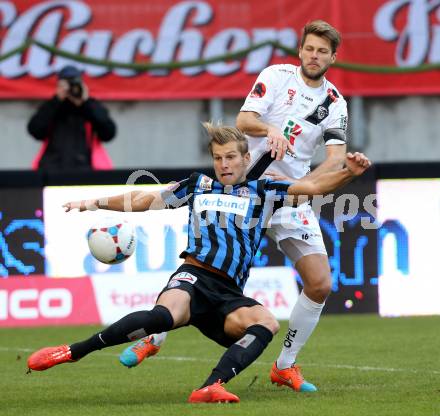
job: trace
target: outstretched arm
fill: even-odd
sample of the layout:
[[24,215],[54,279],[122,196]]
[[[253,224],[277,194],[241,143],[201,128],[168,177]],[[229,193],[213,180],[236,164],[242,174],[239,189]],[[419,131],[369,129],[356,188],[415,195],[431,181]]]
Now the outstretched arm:
[[81,212],[88,210],[93,211],[99,209],[127,212],[138,212],[150,210],[157,210],[166,208],[166,205],[159,191],[153,192],[134,191],[116,196],[85,200],[73,201],[62,204],[66,212],[77,209]]
[[333,145],[329,145],[325,146],[326,150],[326,159],[308,174],[309,177],[314,178],[319,176],[324,173],[328,172],[337,171],[343,167],[346,156],[346,150],[347,146],[344,144],[337,144]]
[[361,153],[357,153],[352,154],[347,152],[345,164],[346,166],[342,169],[337,171],[324,173],[314,177],[307,176],[301,179],[289,186],[288,191],[289,195],[322,195],[333,191],[349,183],[354,177],[359,176],[372,165],[367,157]]

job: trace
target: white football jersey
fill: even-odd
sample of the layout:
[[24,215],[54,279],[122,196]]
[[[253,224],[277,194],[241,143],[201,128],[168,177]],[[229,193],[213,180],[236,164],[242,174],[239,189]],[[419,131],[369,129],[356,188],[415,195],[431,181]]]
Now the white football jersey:
[[[279,128],[286,138],[293,146],[294,154],[288,153],[282,161],[276,161],[272,162],[269,169],[287,176],[298,179],[309,173],[311,160],[318,146],[325,142],[326,145],[345,144],[346,140],[347,114],[347,105],[345,100],[332,83],[325,79],[320,87],[313,88],[306,85],[300,73],[300,67],[288,64],[270,66],[263,70],[258,77],[241,110],[255,112],[261,115],[261,121]],[[259,163],[264,165],[262,157],[268,150],[267,137],[249,137],[249,147],[252,163],[250,171]]]

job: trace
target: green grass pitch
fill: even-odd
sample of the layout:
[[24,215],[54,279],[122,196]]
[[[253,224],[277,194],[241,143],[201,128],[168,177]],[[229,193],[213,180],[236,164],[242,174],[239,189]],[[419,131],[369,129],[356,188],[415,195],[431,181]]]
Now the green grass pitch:
[[26,359],[30,352],[41,347],[77,341],[85,338],[97,331],[98,327],[59,327],[0,330],[0,415],[64,415],[96,416],[105,415],[222,415],[292,415],[303,416],[314,415],[423,416],[440,416],[440,317],[428,317],[384,319],[370,315],[326,315],[299,357],[299,362],[307,379],[318,386],[319,393],[298,394],[286,388],[278,388],[270,383],[268,375],[272,363],[278,354],[286,327],[286,323],[261,357],[250,367],[227,385],[227,389],[241,397],[240,404],[187,404],[186,400],[191,391],[202,383],[224,350],[191,328],[184,328],[171,333],[159,354],[133,369],[126,369],[119,364],[117,356],[124,346],[115,347],[93,353],[77,363],[60,365],[44,372],[26,373]]

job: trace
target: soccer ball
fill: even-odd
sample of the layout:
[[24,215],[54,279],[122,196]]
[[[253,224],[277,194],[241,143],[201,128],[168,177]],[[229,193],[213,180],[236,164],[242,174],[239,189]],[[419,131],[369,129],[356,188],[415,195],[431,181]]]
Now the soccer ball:
[[87,238],[90,251],[93,256],[102,263],[109,264],[117,264],[123,262],[132,255],[135,249],[136,241],[135,227],[124,221],[122,222],[114,221],[107,226],[103,227],[93,227],[88,231]]

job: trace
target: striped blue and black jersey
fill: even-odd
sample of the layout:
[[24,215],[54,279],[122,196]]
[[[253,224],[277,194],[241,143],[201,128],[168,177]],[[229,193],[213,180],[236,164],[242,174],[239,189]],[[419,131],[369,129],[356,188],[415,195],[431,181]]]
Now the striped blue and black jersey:
[[209,177],[199,173],[193,173],[189,178],[175,184],[166,190],[162,192],[162,197],[169,208],[177,208],[187,204],[189,208],[188,241],[187,247],[180,257],[192,256],[202,262],[222,271],[232,278],[242,290],[249,276],[249,269],[273,212],[274,202],[284,200],[287,195],[287,190],[291,183],[266,179],[246,181],[233,186],[229,185],[225,186]]

